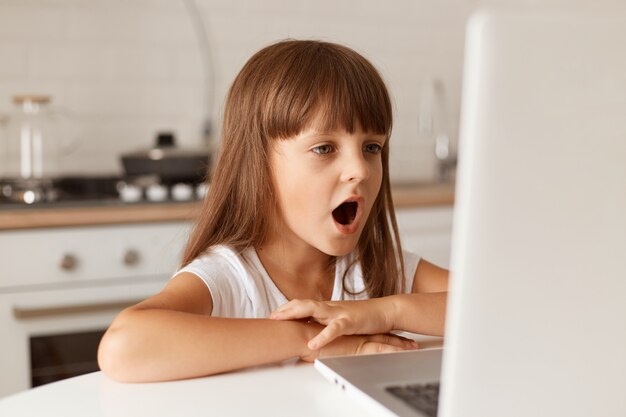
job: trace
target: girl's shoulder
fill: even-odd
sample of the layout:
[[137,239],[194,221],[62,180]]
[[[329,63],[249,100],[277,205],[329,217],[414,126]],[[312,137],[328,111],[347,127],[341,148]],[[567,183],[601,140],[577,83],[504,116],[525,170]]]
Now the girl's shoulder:
[[234,248],[228,245],[213,245],[191,262],[199,261],[204,262],[229,259],[233,257],[237,257],[238,251]]
[[[357,259],[356,253],[354,252],[337,259],[335,283],[336,290],[333,294],[333,300],[356,300],[369,298],[365,289],[366,286],[363,274],[363,268],[361,262],[355,262]],[[404,266],[404,281],[402,281],[402,275],[398,277],[399,287],[404,289],[405,292],[410,292],[412,287],[414,278],[421,256],[411,251],[402,250],[402,258]],[[397,257],[398,268],[400,268],[400,256]]]
[[206,251],[188,264],[181,270],[198,269],[208,273],[222,273],[228,270],[240,271],[246,265],[246,252],[249,250],[239,251],[232,247],[227,245],[216,245],[211,247]]
[[421,259],[421,256],[411,251],[403,250],[402,252],[404,264],[404,277],[405,279],[403,287],[405,293],[410,293],[412,289],[415,275],[417,270],[418,265]]
[[241,251],[229,246],[219,245],[211,248],[176,273],[189,272],[201,278],[207,286],[213,299],[213,315],[224,317],[253,318],[267,317],[272,310],[285,303],[286,300],[268,277],[256,255],[254,248],[247,248]]
[[407,272],[407,268],[408,266],[409,268],[408,269],[415,269],[421,258],[422,257],[418,254],[414,252],[403,249],[402,252],[403,259],[405,266],[405,272]]
[[250,305],[235,301],[249,299],[248,295],[250,268],[246,266],[244,255],[233,248],[225,245],[218,245],[210,248],[174,274],[174,276],[184,272],[197,276],[205,283],[211,295],[213,304],[212,315],[226,317],[254,317],[254,308]]

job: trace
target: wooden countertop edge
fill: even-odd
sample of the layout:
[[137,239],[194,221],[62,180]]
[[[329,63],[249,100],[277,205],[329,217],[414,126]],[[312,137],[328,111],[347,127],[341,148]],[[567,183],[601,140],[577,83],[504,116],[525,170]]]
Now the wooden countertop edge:
[[404,187],[392,188],[392,196],[395,208],[409,208],[433,206],[448,206],[454,204],[454,185],[443,184],[439,185],[426,187]]
[[27,209],[0,211],[0,230],[41,228],[48,227],[64,227],[136,223],[159,222],[190,220],[194,218],[200,207],[199,203],[184,203],[176,204],[134,205],[127,206],[105,207],[101,206],[91,207],[55,208],[36,210]]
[[[104,206],[36,209],[21,209],[0,211],[0,230],[30,229],[38,228],[86,226],[137,223],[178,221],[193,220],[200,209],[200,203],[196,202],[188,203],[162,204],[148,204],[121,206]],[[454,201],[454,185],[439,185],[415,187],[406,186],[393,188],[392,192],[395,209],[452,205]]]

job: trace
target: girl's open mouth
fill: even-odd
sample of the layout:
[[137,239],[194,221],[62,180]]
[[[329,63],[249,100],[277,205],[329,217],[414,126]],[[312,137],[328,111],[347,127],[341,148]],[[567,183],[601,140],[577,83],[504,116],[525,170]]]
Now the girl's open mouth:
[[354,233],[358,228],[360,217],[360,204],[358,200],[353,200],[349,201],[346,201],[341,204],[335,209],[333,210],[332,215],[336,226],[341,233],[348,234]]
[[333,211],[333,216],[336,222],[343,225],[348,225],[352,223],[355,219],[358,207],[358,203],[354,202],[346,202],[343,203]]

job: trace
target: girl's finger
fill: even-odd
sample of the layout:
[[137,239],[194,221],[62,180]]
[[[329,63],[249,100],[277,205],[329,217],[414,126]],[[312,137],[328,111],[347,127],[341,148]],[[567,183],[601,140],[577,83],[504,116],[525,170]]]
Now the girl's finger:
[[308,314],[300,314],[297,312],[290,309],[286,309],[288,310],[277,311],[273,311],[270,315],[270,319],[279,320],[288,320],[301,319],[306,317],[310,317],[310,315]]
[[320,349],[340,336],[352,333],[348,331],[347,320],[340,318],[332,321],[316,336],[309,341],[307,345],[311,350],[315,350]]
[[298,300],[291,300],[293,301],[288,301],[288,302],[280,306],[274,310],[273,309],[272,314],[285,313],[283,312],[289,311],[292,307],[297,301]]
[[362,349],[356,354],[369,354],[384,353],[404,351],[406,349],[392,345],[383,343],[375,342],[366,342],[362,347]]
[[411,350],[419,348],[419,346],[414,340],[390,334],[379,334],[377,335],[373,335],[368,337],[368,341],[371,342],[380,343],[397,347],[403,350]]
[[270,319],[285,320],[299,319],[309,317],[317,317],[322,309],[322,304],[312,300],[293,300],[271,312]]

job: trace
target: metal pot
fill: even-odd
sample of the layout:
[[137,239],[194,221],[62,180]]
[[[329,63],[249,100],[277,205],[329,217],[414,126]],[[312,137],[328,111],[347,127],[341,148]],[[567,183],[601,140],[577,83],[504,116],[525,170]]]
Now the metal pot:
[[161,132],[157,135],[155,147],[121,155],[121,159],[126,175],[130,177],[137,176],[154,175],[159,176],[162,182],[168,183],[183,182],[200,183],[206,179],[211,159],[209,149],[185,149],[176,147],[174,134],[167,132]]

